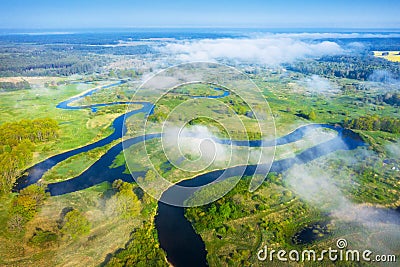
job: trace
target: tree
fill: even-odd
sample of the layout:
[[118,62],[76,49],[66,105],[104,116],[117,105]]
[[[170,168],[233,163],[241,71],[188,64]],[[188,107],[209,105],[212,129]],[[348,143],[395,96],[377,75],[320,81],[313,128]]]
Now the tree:
[[46,192],[46,188],[43,186],[35,184],[34,184],[25,188],[20,191],[20,197],[22,196],[26,196],[32,199],[36,202],[36,206],[38,207],[43,204],[44,200],[50,195],[48,194],[50,193]]
[[61,232],[65,237],[73,239],[76,239],[84,235],[85,235],[89,234],[91,226],[91,225],[88,219],[76,209],[72,210],[66,214],[63,220],[61,228]]
[[45,119],[27,120],[22,120],[18,122],[6,123],[0,125],[0,176],[0,193],[6,193],[10,191],[17,177],[20,173],[27,165],[32,160],[34,148],[34,144],[37,143],[53,140],[58,137],[58,124],[55,120],[44,118]]
[[225,203],[220,206],[219,211],[222,217],[227,218],[229,218],[231,214],[231,208],[229,204],[230,203]]
[[317,115],[316,115],[315,111],[312,110],[308,115],[308,118],[313,121],[317,119]]
[[105,266],[168,266],[165,253],[159,246],[157,241],[158,239],[156,230],[154,229],[154,225],[149,223],[144,223],[142,227],[135,229],[131,235],[131,240],[127,244],[124,249],[119,250],[106,262]]
[[113,187],[116,192],[108,201],[107,199],[106,208],[106,212],[110,215],[115,215],[120,216],[124,218],[129,218],[135,216],[139,214],[141,209],[141,203],[136,195],[133,191],[133,185],[127,182],[123,182],[123,181],[119,179],[113,182]]
[[23,217],[27,221],[31,220],[36,214],[39,210],[44,201],[48,195],[45,191],[44,187],[35,184],[27,187],[21,190],[18,196],[15,197],[12,202],[11,205],[10,213],[14,215],[19,215]]
[[28,221],[32,219],[35,215],[37,211],[36,201],[28,196],[26,195],[21,195],[17,197],[12,201],[11,214],[18,214],[25,218]]

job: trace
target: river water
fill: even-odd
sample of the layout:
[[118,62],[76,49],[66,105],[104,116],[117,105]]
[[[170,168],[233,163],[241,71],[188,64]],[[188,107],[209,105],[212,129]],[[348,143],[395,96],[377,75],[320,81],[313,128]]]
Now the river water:
[[[184,208],[171,206],[162,202],[163,198],[167,199],[171,193],[176,200],[176,186],[172,186],[164,192],[158,204],[158,210],[155,220],[155,225],[158,232],[160,246],[166,251],[169,262],[176,266],[207,266],[205,245],[201,238],[194,230],[191,224],[184,216]],[[36,183],[46,172],[59,163],[73,156],[108,144],[123,137],[126,133],[125,119],[135,114],[140,113],[151,114],[154,108],[153,104],[148,102],[116,102],[83,106],[70,106],[71,103],[100,90],[123,84],[124,80],[119,82],[91,90],[84,94],[69,99],[58,104],[57,108],[69,110],[86,109],[96,109],[100,107],[121,104],[137,104],[142,106],[141,108],[131,111],[116,118],[112,123],[113,133],[107,137],[94,143],[53,156],[27,169],[24,175],[17,180],[14,190],[18,191],[27,186]],[[248,145],[252,147],[282,145],[301,140],[307,132],[320,128],[327,128],[337,131],[337,137],[328,141],[307,149],[294,157],[273,162],[271,172],[283,172],[295,164],[302,164],[338,150],[349,150],[366,145],[359,136],[351,131],[325,124],[311,124],[299,128],[287,135],[268,142],[254,141],[215,140],[220,143],[241,146]],[[116,179],[121,179],[128,182],[134,182],[133,177],[145,176],[145,172],[138,172],[130,174],[125,174],[125,165],[115,168],[109,168],[115,158],[123,149],[144,141],[161,137],[161,133],[141,136],[125,140],[113,146],[97,161],[77,177],[48,185],[48,190],[52,196],[65,194],[85,189],[106,181],[111,183]],[[196,187],[207,184],[222,176],[222,180],[239,174],[250,175],[255,174],[256,165],[234,167],[224,170],[212,171],[178,183],[177,186]],[[218,88],[214,90],[223,91],[223,95],[211,96],[209,98],[219,98],[228,96],[229,92]],[[179,197],[182,203],[192,195],[190,193]],[[201,96],[192,96],[197,99]]]

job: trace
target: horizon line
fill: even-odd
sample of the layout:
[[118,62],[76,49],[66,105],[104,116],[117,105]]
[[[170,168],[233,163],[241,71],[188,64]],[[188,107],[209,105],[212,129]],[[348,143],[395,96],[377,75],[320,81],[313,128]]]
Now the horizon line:
[[46,30],[50,31],[55,30],[105,30],[138,29],[250,29],[273,30],[291,30],[289,29],[298,30],[304,29],[315,30],[391,30],[400,31],[400,28],[396,27],[325,27],[303,26],[296,26],[292,27],[282,26],[277,26],[273,27],[267,26],[188,26],[176,26],[170,25],[172,26],[121,26],[99,27],[14,27],[1,27],[0,25],[0,30]]

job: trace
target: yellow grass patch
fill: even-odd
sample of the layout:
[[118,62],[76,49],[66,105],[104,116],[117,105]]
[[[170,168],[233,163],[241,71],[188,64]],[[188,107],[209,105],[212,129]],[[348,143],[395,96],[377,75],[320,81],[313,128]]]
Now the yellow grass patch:
[[374,56],[377,57],[383,58],[390,61],[395,62],[400,62],[400,51],[372,51],[374,52]]
[[99,128],[104,127],[109,125],[111,121],[112,121],[116,118],[122,114],[103,114],[105,115],[100,115],[96,116],[93,118],[88,120],[86,124],[87,128],[91,129],[95,128]]

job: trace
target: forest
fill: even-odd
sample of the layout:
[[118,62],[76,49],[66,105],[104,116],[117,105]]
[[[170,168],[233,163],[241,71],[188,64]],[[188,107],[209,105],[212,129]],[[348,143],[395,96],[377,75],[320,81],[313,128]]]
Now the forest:
[[76,74],[83,74],[96,72],[100,66],[103,66],[106,60],[99,56],[80,52],[64,46],[63,51],[54,51],[46,47],[42,47],[23,45],[21,46],[15,46],[10,52],[7,46],[0,47],[0,77],[21,76],[66,76]]
[[[391,79],[398,79],[400,76],[400,65],[395,62],[391,62],[381,58],[377,58],[368,54],[361,54],[359,55],[347,55],[325,56],[317,60],[305,60],[296,62],[292,64],[286,65],[286,69],[306,74],[314,74],[329,77],[346,78],[360,80],[366,80],[373,79],[380,82],[390,82]],[[372,76],[374,71],[385,69],[388,74],[382,73],[382,75],[376,75],[376,77]]]
[[35,145],[36,144],[57,139],[59,128],[58,124],[55,120],[47,118],[42,119],[28,120],[22,120],[18,122],[11,122],[0,125],[0,136],[3,136],[0,140],[0,164],[2,167],[0,173],[0,193],[6,193],[10,191],[16,179],[24,167],[29,164],[32,159]]
[[[155,53],[154,49],[147,45],[127,46],[112,46],[92,45],[69,43],[62,43],[43,45],[36,39],[25,39],[26,43],[15,46],[9,46],[6,41],[12,37],[3,37],[3,44],[0,38],[0,77],[25,76],[67,76],[75,74],[86,74],[99,73],[101,68],[111,61],[109,55],[137,55]],[[8,84],[0,85],[0,89]],[[39,43],[30,43],[34,41]]]

